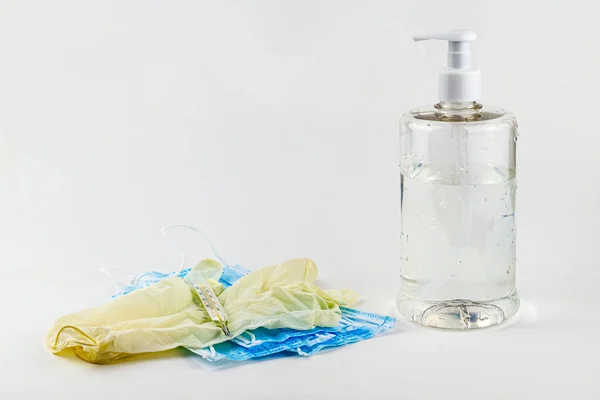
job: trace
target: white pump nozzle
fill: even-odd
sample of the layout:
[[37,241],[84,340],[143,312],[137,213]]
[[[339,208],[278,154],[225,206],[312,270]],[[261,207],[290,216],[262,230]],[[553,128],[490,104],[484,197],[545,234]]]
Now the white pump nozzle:
[[466,30],[454,30],[438,33],[412,36],[414,41],[419,41],[435,39],[448,41],[448,65],[440,70],[439,81],[439,100],[447,102],[471,102],[480,100],[481,96],[481,74],[480,70],[471,68],[471,55],[468,41],[476,40],[476,33]]

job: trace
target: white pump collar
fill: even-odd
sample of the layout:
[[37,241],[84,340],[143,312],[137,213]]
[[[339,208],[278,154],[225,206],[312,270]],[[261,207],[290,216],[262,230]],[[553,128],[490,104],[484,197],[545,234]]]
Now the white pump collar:
[[453,30],[439,33],[412,36],[414,41],[432,40],[433,39],[448,41],[448,58],[447,67],[441,69],[439,76],[439,100],[447,102],[468,102],[479,101],[481,98],[481,73],[479,69],[473,69],[471,66],[471,54],[468,42],[476,39],[476,33],[466,30]]

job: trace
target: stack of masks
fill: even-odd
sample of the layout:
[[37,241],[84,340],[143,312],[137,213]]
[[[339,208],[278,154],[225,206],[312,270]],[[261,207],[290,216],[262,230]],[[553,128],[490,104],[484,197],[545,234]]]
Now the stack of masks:
[[[288,328],[272,329],[262,328],[246,331],[231,340],[199,349],[187,348],[191,351],[212,362],[225,359],[235,361],[242,361],[282,353],[310,356],[322,351],[353,343],[373,337],[393,327],[395,323],[394,317],[365,312],[346,307],[340,307],[341,317],[338,324],[333,327],[318,327],[308,330],[296,330]],[[189,273],[190,269],[186,269],[178,273],[147,272],[139,276],[132,285],[128,285],[122,292],[113,297],[117,297],[141,288],[146,287],[170,276],[176,275],[183,278]],[[237,265],[224,267],[219,282],[226,288],[232,286],[236,281],[251,272],[247,269]]]

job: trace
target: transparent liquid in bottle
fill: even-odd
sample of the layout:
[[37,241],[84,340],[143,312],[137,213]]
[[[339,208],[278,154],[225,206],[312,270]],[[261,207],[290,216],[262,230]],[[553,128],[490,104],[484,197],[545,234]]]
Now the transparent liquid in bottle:
[[519,301],[515,287],[516,257],[515,198],[516,186],[514,156],[516,125],[513,117],[499,113],[487,115],[492,120],[498,118],[492,126],[487,119],[464,121],[455,123],[425,122],[436,117],[418,118],[418,114],[405,118],[401,168],[402,252],[401,289],[398,296],[398,307],[401,313],[422,325],[447,329],[472,329],[496,325],[516,313]]

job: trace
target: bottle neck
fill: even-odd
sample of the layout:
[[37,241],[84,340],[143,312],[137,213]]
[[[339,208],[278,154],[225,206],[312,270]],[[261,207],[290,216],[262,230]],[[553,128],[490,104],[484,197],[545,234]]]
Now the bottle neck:
[[481,116],[480,112],[482,105],[474,101],[472,102],[453,102],[441,101],[434,105],[436,111],[435,113],[438,118],[454,121],[469,121],[477,119]]

